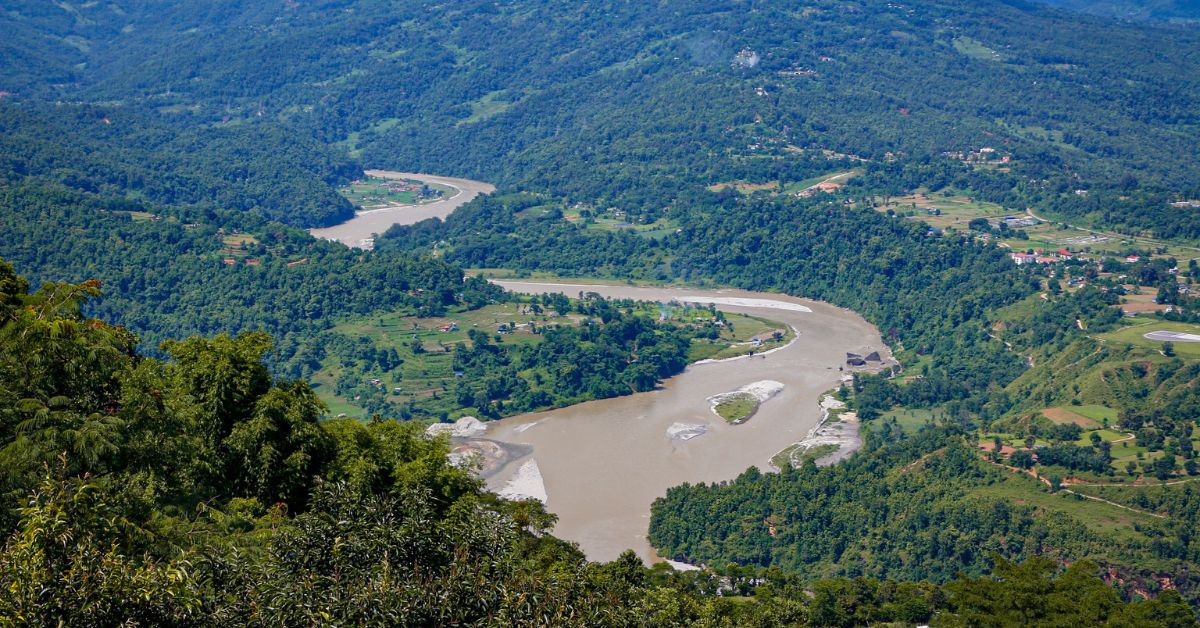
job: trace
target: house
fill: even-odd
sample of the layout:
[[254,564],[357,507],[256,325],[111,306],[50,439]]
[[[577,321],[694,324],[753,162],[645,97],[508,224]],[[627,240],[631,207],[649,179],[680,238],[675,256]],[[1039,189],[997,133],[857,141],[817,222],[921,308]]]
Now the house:
[[381,380],[377,378],[369,380],[371,385],[377,386],[381,385]]
[[1059,257],[1065,260],[1069,260],[1074,258],[1075,254],[1066,249],[1058,249],[1057,253]]
[[1045,264],[1045,265],[1057,263],[1060,259],[1053,257],[1040,256],[1035,258],[1035,262],[1039,264]]
[[223,263],[227,265],[233,265],[237,263],[237,260],[234,258],[223,258]]
[[1036,256],[1031,254],[1021,253],[1013,253],[1009,255],[1017,265],[1022,265],[1035,262]]
[[1140,256],[1136,255],[1130,255],[1126,257],[1126,262],[1131,264],[1136,263],[1140,261]]

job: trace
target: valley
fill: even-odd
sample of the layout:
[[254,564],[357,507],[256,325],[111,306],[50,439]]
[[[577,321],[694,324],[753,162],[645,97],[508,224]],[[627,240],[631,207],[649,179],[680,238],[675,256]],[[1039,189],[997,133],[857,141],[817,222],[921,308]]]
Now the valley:
[[1195,628],[1200,602],[1200,132],[1200,37],[1191,0],[685,2],[344,0],[312,3],[16,2],[0,16],[0,416],[0,625],[813,626],[1155,626]]

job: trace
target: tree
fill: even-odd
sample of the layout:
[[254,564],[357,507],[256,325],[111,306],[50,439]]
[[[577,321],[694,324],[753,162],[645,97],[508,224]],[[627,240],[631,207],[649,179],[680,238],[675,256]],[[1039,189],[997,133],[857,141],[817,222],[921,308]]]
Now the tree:
[[1077,561],[1063,573],[1057,574],[1057,564],[1045,558],[1034,557],[1021,564],[1012,563],[996,555],[991,577],[959,579],[944,586],[950,594],[951,612],[937,617],[936,626],[1009,626],[1098,625],[1120,607],[1121,602],[1116,590],[1106,585],[1096,575],[1098,567],[1090,561]]
[[284,502],[293,510],[302,510],[307,502],[308,490],[314,478],[325,466],[332,453],[333,442],[318,423],[326,408],[307,383],[298,381],[277,385],[255,402],[253,415],[245,421],[235,424],[223,444],[228,448],[231,460],[230,481],[237,494],[258,499],[265,504]]
[[192,576],[186,558],[163,562],[129,551],[125,544],[134,526],[109,507],[109,496],[87,478],[65,479],[62,475],[68,466],[64,457],[59,462],[55,474],[48,474],[20,513],[19,528],[8,540],[0,556],[0,616],[19,625],[177,625],[201,620],[201,586]]

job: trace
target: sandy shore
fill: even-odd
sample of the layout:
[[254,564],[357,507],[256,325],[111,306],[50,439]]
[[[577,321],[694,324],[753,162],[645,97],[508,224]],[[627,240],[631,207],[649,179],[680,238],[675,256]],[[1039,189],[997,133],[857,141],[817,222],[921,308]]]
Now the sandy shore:
[[545,504],[549,501],[542,475],[535,459],[529,459],[521,465],[505,485],[497,494],[504,499],[516,501],[520,500],[535,499]]
[[[822,412],[821,421],[808,433],[804,439],[782,449],[778,453],[789,452],[789,457],[793,464],[807,452],[823,445],[837,445],[836,450],[813,461],[819,466],[831,465],[846,459],[862,448],[860,422],[854,412],[835,412],[845,409],[845,404],[829,395],[824,395],[818,405]],[[771,466],[779,470],[773,460]]]

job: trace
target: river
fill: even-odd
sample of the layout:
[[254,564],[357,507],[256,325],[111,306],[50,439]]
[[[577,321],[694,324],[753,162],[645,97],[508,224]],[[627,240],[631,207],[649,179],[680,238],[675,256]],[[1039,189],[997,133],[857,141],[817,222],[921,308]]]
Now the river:
[[[556,410],[517,416],[488,424],[484,438],[516,446],[509,449],[528,453],[509,461],[486,480],[491,490],[501,491],[518,485],[544,492],[547,509],[559,516],[554,535],[578,543],[590,560],[610,560],[631,547],[646,561],[658,561],[646,539],[651,503],[673,485],[733,479],[752,465],[767,470],[769,458],[785,446],[803,439],[820,420],[819,396],[839,384],[847,351],[863,354],[886,349],[876,329],[856,313],[824,303],[789,296],[730,290],[709,290],[495,281],[508,290],[525,293],[563,292],[572,297],[585,290],[609,297],[656,301],[715,302],[721,310],[751,314],[787,323],[800,333],[794,342],[769,354],[726,361],[694,364],[655,391],[590,402]],[[712,413],[706,398],[766,379],[784,384],[784,388],[743,425],[730,425]],[[687,441],[669,437],[666,431],[677,423],[706,426],[708,431]]]
[[441,200],[422,204],[398,205],[356,212],[355,217],[343,223],[330,227],[310,229],[309,233],[318,238],[337,241],[351,247],[368,249],[372,248],[375,234],[383,233],[394,224],[413,224],[429,218],[445,218],[458,207],[472,200],[482,193],[492,193],[496,188],[490,184],[472,180],[416,173],[408,173],[379,170],[367,170],[366,175],[383,178],[418,180],[427,184],[440,184],[454,188],[456,192]]
[[[646,538],[651,503],[673,485],[733,479],[751,465],[767,469],[770,458],[781,449],[804,438],[820,422],[819,396],[839,384],[846,353],[887,352],[876,329],[855,313],[825,303],[782,295],[739,291],[495,281],[508,290],[525,293],[563,292],[572,297],[580,292],[597,292],[607,297],[666,302],[674,300],[716,304],[721,310],[750,314],[786,323],[799,332],[795,342],[765,355],[692,365],[654,391],[581,404],[562,409],[519,416],[488,424],[483,437],[514,456],[486,479],[491,490],[514,491],[545,497],[546,508],[560,517],[553,533],[578,544],[591,560],[611,560],[632,547],[645,561],[658,561]],[[373,236],[396,224],[410,224],[432,217],[445,218],[457,207],[495,188],[488,183],[431,175],[372,170],[367,175],[438,183],[455,188],[459,192],[438,202],[363,211],[342,225],[309,231],[313,236],[336,240],[353,247],[371,248]],[[782,392],[765,402],[748,422],[731,426],[710,411],[708,397],[767,380],[783,384]],[[673,425],[702,426],[707,432],[684,441],[667,435]]]

